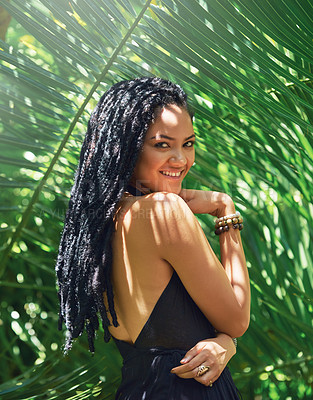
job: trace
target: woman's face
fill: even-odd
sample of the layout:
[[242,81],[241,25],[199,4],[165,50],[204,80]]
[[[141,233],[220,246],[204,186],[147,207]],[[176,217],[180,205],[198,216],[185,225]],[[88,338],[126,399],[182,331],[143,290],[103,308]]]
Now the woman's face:
[[137,162],[132,179],[132,183],[138,187],[149,188],[152,192],[163,191],[179,194],[182,182],[194,162],[195,154],[194,147],[195,137],[191,119],[187,111],[176,105],[169,105],[164,108],[154,122],[149,128],[146,135],[142,151]]

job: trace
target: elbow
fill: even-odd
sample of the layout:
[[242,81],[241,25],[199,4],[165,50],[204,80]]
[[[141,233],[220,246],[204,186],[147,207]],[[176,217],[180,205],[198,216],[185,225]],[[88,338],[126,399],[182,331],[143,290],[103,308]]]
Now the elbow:
[[237,320],[233,325],[231,328],[230,332],[228,334],[233,338],[237,338],[243,336],[243,335],[247,330],[249,326],[250,320],[250,315],[240,320]]
[[238,333],[236,337],[240,337],[243,336],[243,335],[247,330],[249,326],[250,320],[250,315],[248,315],[243,321],[242,320],[238,330]]

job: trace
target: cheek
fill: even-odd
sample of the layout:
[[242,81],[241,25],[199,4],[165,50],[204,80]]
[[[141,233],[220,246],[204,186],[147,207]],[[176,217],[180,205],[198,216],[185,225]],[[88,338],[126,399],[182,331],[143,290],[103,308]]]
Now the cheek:
[[143,178],[150,175],[156,167],[158,163],[155,156],[153,158],[153,153],[152,153],[148,151],[143,151],[141,154],[139,159],[136,165],[134,172],[135,177],[139,178]]
[[195,160],[195,151],[194,149],[188,157],[187,156],[188,162],[188,169],[190,169],[193,164]]
[[151,171],[151,172],[155,169],[159,168],[163,161],[162,155],[155,152],[156,151],[146,150],[142,155],[142,161],[141,165],[144,166],[145,170],[147,171]]

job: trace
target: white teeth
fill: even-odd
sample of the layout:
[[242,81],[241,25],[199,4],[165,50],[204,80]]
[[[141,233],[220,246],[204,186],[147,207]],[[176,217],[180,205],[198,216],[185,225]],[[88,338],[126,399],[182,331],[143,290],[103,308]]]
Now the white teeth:
[[182,171],[176,173],[172,172],[165,171],[161,171],[162,174],[164,175],[176,177],[180,176]]

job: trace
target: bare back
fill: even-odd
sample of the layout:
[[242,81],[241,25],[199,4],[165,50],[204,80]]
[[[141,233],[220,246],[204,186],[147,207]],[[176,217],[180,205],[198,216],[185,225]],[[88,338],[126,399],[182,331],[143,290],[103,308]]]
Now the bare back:
[[112,242],[113,254],[112,279],[114,294],[114,301],[119,327],[110,326],[110,333],[116,338],[130,343],[134,343],[150,315],[156,303],[170,279],[173,271],[169,263],[160,257],[157,245],[157,240],[151,228],[151,221],[147,220],[151,218],[149,206],[139,207],[143,200],[132,196],[122,198],[115,222],[115,231]]

